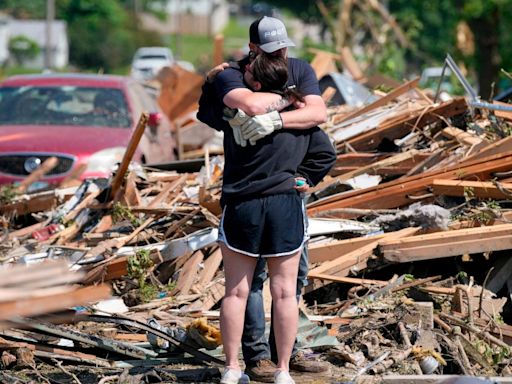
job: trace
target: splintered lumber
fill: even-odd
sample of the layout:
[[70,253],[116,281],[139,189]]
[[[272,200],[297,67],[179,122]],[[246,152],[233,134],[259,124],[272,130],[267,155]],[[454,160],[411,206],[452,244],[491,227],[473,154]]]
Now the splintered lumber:
[[71,187],[69,188],[52,190],[19,196],[15,201],[5,204],[0,205],[0,214],[11,214],[22,215],[49,210],[66,201],[73,197],[76,191],[76,187]]
[[177,124],[176,119],[184,116],[196,110],[201,93],[201,87],[204,81],[204,77],[196,73],[187,70],[175,63],[172,67],[164,67],[157,75],[157,79],[161,84],[159,96],[157,101],[162,110],[173,124],[172,129],[175,130]]
[[132,159],[135,152],[149,120],[149,114],[144,112],[141,115],[137,124],[136,128],[131,137],[121,163],[116,173],[111,185],[110,197],[111,199],[115,198],[117,193],[121,186],[121,184],[128,169],[129,164]]
[[343,283],[359,285],[370,285],[385,286],[390,282],[387,281],[367,279],[359,278],[343,277],[331,275],[323,274],[316,274],[315,278],[329,281]]
[[204,255],[200,249],[193,254],[191,258],[187,260],[180,272],[179,277],[176,283],[176,286],[171,293],[175,294],[179,292],[180,295],[185,295],[189,293],[190,289],[198,276],[198,272],[197,274],[199,264],[203,261]]
[[45,333],[64,338],[95,347],[105,350],[140,359],[156,357],[157,353],[152,350],[147,349],[131,344],[118,341],[101,338],[97,336],[88,334],[71,329],[32,319],[26,319],[21,317],[10,320],[15,324]]
[[406,228],[396,232],[386,233],[384,237],[375,240],[363,246],[348,253],[341,255],[334,259],[325,262],[310,271],[308,275],[310,279],[321,278],[320,276],[326,275],[347,276],[350,272],[351,268],[356,267],[366,268],[366,261],[373,255],[374,251],[383,240],[388,239],[395,239],[412,235],[418,232],[420,228]]
[[336,124],[349,120],[362,115],[372,110],[385,105],[397,98],[398,96],[402,95],[416,87],[419,81],[419,78],[417,78],[407,82],[389,93],[381,98],[370,104],[347,115],[344,115],[334,119],[333,123]]
[[33,316],[55,312],[64,309],[75,306],[82,305],[109,298],[111,293],[110,287],[106,285],[99,285],[86,287],[74,290],[70,292],[63,292],[41,297],[35,297],[0,303],[0,320],[9,320],[14,317],[23,316]]
[[447,127],[442,130],[442,134],[448,138],[452,138],[456,140],[460,143],[464,145],[472,147],[473,146],[483,145],[488,144],[483,139],[473,134],[467,132],[455,127]]
[[419,129],[431,124],[453,116],[459,115],[467,111],[467,106],[464,98],[458,98],[440,105],[426,106],[424,112],[419,115],[417,113],[412,116],[408,115],[400,120],[382,124],[377,128],[360,134],[348,140],[348,145],[357,151],[371,151],[377,148],[384,138],[391,140],[403,137],[411,132],[415,128]]
[[315,72],[317,79],[321,79],[324,76],[330,73],[338,71],[334,60],[340,56],[326,51],[318,50],[309,50],[315,53],[314,57],[310,64]]
[[376,235],[371,237],[360,237],[335,241],[318,243],[309,243],[308,248],[308,253],[309,263],[312,264],[328,261],[341,255],[349,253],[377,240],[384,238],[384,235]]
[[[463,197],[468,194],[471,197],[487,199],[512,199],[512,183],[501,183],[500,185],[501,189],[497,187],[496,182],[483,182],[459,180],[439,180],[435,179],[432,184],[434,195],[457,196]],[[503,189],[511,191],[508,195]]]
[[468,162],[463,165],[457,164],[412,176],[392,181],[373,187],[339,194],[308,204],[308,214],[313,215],[322,211],[349,207],[354,208],[379,209],[402,207],[413,202],[408,196],[423,195],[428,192],[428,188],[435,179],[458,179],[466,177],[477,178],[481,180],[490,179],[495,172],[509,171],[512,166],[512,152],[506,152],[487,158]]
[[410,237],[394,240],[383,240],[380,245],[380,251],[386,260],[399,263],[422,260],[433,259],[469,254],[512,249],[512,223],[492,226],[463,229]]
[[[22,289],[39,288],[53,286],[58,284],[54,279],[65,277],[69,279],[67,282],[75,282],[81,277],[81,273],[76,273],[70,272],[66,262],[60,261],[58,262],[45,262],[30,267],[23,265],[11,265],[5,266],[0,269],[0,288],[18,288]],[[4,301],[4,297],[0,295],[0,301]]]
[[221,248],[217,248],[206,260],[202,269],[199,274],[198,280],[193,289],[199,293],[203,292],[207,284],[209,284],[217,272],[222,261],[222,253],[220,249]]
[[219,280],[213,282],[207,286],[203,297],[197,300],[193,303],[189,305],[183,307],[179,310],[181,314],[196,312],[204,312],[209,310],[217,304],[223,297],[225,293],[225,286],[223,280],[219,279]]
[[336,88],[329,86],[323,91],[321,96],[324,102],[324,103],[328,104],[337,92]]
[[340,182],[348,180],[364,173],[374,174],[380,169],[386,167],[408,160],[414,157],[419,154],[419,150],[412,149],[411,150],[392,156],[376,162],[372,164],[365,166],[343,174],[336,177],[336,179]]
[[213,66],[216,66],[224,62],[224,37],[222,34],[218,34],[214,36],[213,58]]
[[354,57],[350,48],[346,46],[341,49],[341,55],[340,59],[341,59],[343,65],[351,75],[354,80],[364,83],[366,80],[365,76]]
[[[121,256],[109,261],[106,265],[102,266],[106,271],[105,275],[103,276],[103,280],[106,281],[115,280],[128,275],[128,256]],[[158,250],[154,250],[154,251],[150,253],[149,257],[154,264],[158,264],[162,262],[162,256]]]
[[[512,113],[509,109],[509,111],[501,110],[495,110],[494,113],[496,116],[512,122]],[[493,101],[493,104],[501,106],[506,106],[504,107],[512,108],[512,104],[502,102],[498,101]]]
[[376,153],[350,153],[338,155],[335,166],[330,170],[329,175],[336,176],[357,170],[364,167],[368,169],[368,173],[382,175],[403,175],[407,173],[415,167],[423,164],[431,155],[431,153],[416,152],[413,157],[406,156],[400,161],[393,161],[389,164],[383,163],[375,167],[379,162],[392,157],[388,154]]
[[486,146],[476,153],[466,158],[463,163],[479,159],[485,158],[502,153],[508,152],[512,151],[512,136],[508,136],[504,138]]

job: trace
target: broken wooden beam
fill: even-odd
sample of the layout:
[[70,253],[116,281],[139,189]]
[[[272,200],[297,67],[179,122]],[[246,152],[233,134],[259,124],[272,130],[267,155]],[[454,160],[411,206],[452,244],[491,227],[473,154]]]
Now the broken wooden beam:
[[467,110],[466,102],[462,97],[442,104],[425,107],[426,111],[420,115],[416,113],[411,116],[405,117],[398,121],[394,121],[390,123],[383,123],[377,128],[360,134],[346,141],[350,147],[357,151],[371,151],[376,149],[384,138],[391,140],[403,137],[408,134],[414,129],[420,129],[430,124],[441,121],[444,119],[465,113]]
[[509,249],[512,249],[512,224],[498,225],[448,231],[416,236],[394,240],[382,240],[379,249],[385,260],[400,263],[414,261],[435,259],[447,257]]
[[[435,179],[432,184],[433,192],[435,195],[456,196],[462,197],[466,196],[469,198],[494,199],[512,199],[512,183],[501,183],[499,189],[495,182],[484,182],[460,180],[443,180]],[[506,189],[510,191],[510,193],[506,193]]]
[[110,195],[110,199],[115,199],[116,195],[120,188],[130,162],[132,159],[149,120],[149,114],[145,112],[141,114],[141,115],[124,154],[122,161],[117,170],[111,185]]

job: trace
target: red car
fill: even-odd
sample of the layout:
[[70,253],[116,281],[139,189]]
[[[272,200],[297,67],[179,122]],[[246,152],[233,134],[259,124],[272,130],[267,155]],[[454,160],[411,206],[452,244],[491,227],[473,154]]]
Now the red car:
[[82,164],[88,164],[81,178],[108,177],[116,163],[120,162],[142,112],[150,112],[149,122],[133,160],[142,163],[160,163],[175,160],[175,144],[171,122],[161,112],[155,100],[149,95],[141,84],[127,77],[104,75],[74,74],[17,75],[0,82],[0,185],[21,180],[31,173],[48,157],[56,156],[60,162],[42,181],[44,185],[57,183]]

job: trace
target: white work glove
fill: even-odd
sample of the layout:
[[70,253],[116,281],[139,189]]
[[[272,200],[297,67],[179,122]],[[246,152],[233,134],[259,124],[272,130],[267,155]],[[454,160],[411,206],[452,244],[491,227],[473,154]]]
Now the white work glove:
[[232,118],[227,120],[233,130],[233,135],[236,143],[244,148],[247,144],[247,140],[243,138],[241,129],[241,125],[247,121],[251,116],[246,115],[244,111],[238,109],[236,114]]
[[278,111],[274,111],[261,115],[257,115],[248,119],[248,120],[241,125],[242,137],[250,142],[251,145],[254,145],[256,141],[262,138],[283,127],[283,123],[280,115]]

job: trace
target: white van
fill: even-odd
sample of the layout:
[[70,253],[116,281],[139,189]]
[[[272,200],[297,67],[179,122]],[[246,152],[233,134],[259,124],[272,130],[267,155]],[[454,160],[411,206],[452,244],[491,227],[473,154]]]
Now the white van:
[[137,80],[150,80],[157,74],[162,67],[167,66],[172,66],[174,63],[174,59],[172,51],[166,47],[140,47],[135,53],[132,62],[130,75]]

